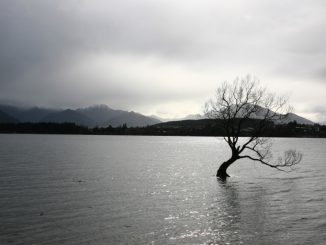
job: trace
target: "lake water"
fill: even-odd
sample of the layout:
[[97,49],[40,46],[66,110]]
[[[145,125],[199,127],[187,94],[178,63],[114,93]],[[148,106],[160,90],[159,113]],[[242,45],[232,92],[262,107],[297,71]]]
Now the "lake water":
[[232,177],[225,182],[219,182],[215,176],[218,165],[229,157],[229,150],[221,138],[199,137],[150,137],[128,136],[81,136],[59,135],[0,135],[0,244],[325,244],[326,238],[326,139],[273,139],[275,155],[286,148],[295,148],[304,154],[303,160],[293,173],[285,173],[244,160],[235,163],[228,171]]

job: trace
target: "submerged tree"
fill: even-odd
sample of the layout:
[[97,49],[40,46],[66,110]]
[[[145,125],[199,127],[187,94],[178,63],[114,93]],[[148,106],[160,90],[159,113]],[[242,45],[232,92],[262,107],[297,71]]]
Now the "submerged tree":
[[[232,151],[230,159],[222,163],[217,172],[217,177],[224,179],[228,178],[227,170],[229,166],[238,160],[246,158],[254,161],[282,171],[287,171],[286,169],[298,164],[302,158],[302,154],[294,150],[289,150],[285,151],[283,156],[277,158],[277,160],[273,160],[271,149],[272,145],[268,137],[263,137],[270,128],[276,123],[280,123],[286,116],[290,109],[287,105],[288,98],[285,96],[276,96],[275,94],[267,92],[267,90],[260,85],[258,80],[249,76],[241,79],[237,78],[231,83],[224,82],[216,91],[215,97],[206,103],[205,114],[208,118],[213,119],[222,124],[225,134],[224,139]],[[242,138],[239,142],[239,137],[244,135],[248,137]]]

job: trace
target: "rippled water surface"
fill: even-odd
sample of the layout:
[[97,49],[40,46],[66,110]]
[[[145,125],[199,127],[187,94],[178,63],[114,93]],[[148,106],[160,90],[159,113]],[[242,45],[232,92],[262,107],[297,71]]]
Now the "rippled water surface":
[[222,139],[198,137],[157,137],[111,136],[13,135],[0,135],[0,244],[325,244],[326,238],[326,139],[274,139],[274,154],[288,148],[296,148],[304,154],[303,160],[294,172],[288,173],[280,172],[245,160],[237,162],[229,170],[229,174],[233,176],[225,183],[220,182],[214,177],[218,165],[228,157],[229,151]]

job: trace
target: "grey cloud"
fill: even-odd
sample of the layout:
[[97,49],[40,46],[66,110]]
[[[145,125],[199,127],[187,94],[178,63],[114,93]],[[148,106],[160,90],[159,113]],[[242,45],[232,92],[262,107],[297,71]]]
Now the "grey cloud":
[[326,67],[324,67],[322,68],[317,70],[317,73],[321,80],[326,83]]
[[324,123],[325,125],[326,121],[326,106],[322,105],[318,106],[316,106],[311,109],[312,112],[316,114],[316,121],[319,122]]
[[[17,0],[2,0],[0,6],[0,98],[9,100],[18,99],[40,104],[55,104],[59,106],[64,103],[73,105],[99,103],[107,101],[117,106],[130,107],[147,103],[161,103],[168,101],[195,98],[203,94],[199,91],[201,80],[196,86],[189,83],[189,90],[181,90],[160,78],[170,71],[163,68],[164,74],[157,73],[158,81],[150,82],[155,78],[142,75],[147,72],[145,68],[133,77],[127,76],[132,62],[125,66],[115,67],[114,57],[127,56],[136,56],[135,64],[144,59],[155,57],[163,62],[155,67],[163,66],[171,68],[171,64],[181,64],[190,71],[189,75],[174,80],[187,80],[194,70],[211,74],[215,71],[236,70],[241,67],[249,72],[258,70],[276,77],[288,76],[292,79],[302,78],[308,82],[323,80],[325,76],[321,65],[326,63],[326,52],[325,48],[326,36],[324,29],[326,22],[324,14],[326,8],[325,1],[319,0],[298,2],[293,0],[273,1],[235,1],[209,0],[170,1],[130,0],[116,1],[96,0],[92,1],[76,0],[33,0],[29,1]],[[93,65],[86,57],[93,56],[102,56],[112,57],[101,71],[104,77],[97,76],[96,72],[90,70]],[[81,61],[86,64],[72,72]],[[202,84],[203,89],[209,85]],[[241,75],[235,72],[234,76]],[[217,80],[221,78],[211,78]]]
[[324,114],[326,117],[326,106],[316,106],[314,107],[313,107],[311,111],[317,113]]
[[[95,52],[106,50],[113,52],[130,52],[163,55],[186,60],[206,56],[212,56],[217,59],[222,58],[237,59],[245,53],[246,49],[255,49],[276,48],[283,41],[292,46],[297,44],[297,38],[286,40],[277,40],[272,34],[286,32],[296,24],[285,18],[298,8],[293,8],[293,1],[277,2],[263,5],[256,1],[251,1],[245,5],[240,1],[230,5],[222,1],[203,1],[199,4],[194,1],[189,1],[187,5],[162,1],[71,1],[46,1],[3,1],[1,8],[6,14],[2,16],[1,32],[10,34],[5,36],[7,40],[1,41],[9,46],[3,48],[10,51],[10,47],[14,48],[19,57],[28,58],[32,61],[48,57],[53,58],[75,52]],[[299,37],[302,43],[308,37],[308,44],[317,38],[306,35]],[[305,30],[298,30],[297,35],[303,35]],[[261,57],[257,52],[249,55]],[[302,5],[300,9],[306,7],[307,3]],[[322,31],[316,34],[321,35]]]

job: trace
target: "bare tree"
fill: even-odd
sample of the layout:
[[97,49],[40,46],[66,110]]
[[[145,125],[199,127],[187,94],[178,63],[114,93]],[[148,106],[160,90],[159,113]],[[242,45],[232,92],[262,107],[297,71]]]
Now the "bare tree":
[[[284,152],[284,156],[280,157],[275,161],[272,156],[271,149],[272,145],[269,139],[263,136],[270,127],[275,123],[280,123],[291,109],[287,104],[288,98],[285,96],[276,96],[275,94],[267,92],[267,90],[260,85],[258,80],[249,76],[241,79],[237,78],[231,83],[224,82],[216,91],[215,97],[206,103],[205,110],[205,114],[208,118],[217,120],[222,126],[225,132],[224,139],[230,148],[232,153],[230,159],[222,163],[217,172],[217,178],[225,179],[229,176],[226,171],[229,166],[238,160],[246,158],[279,170],[284,171],[299,163],[303,155],[295,150],[288,150]],[[239,141],[241,135],[249,136]]]

